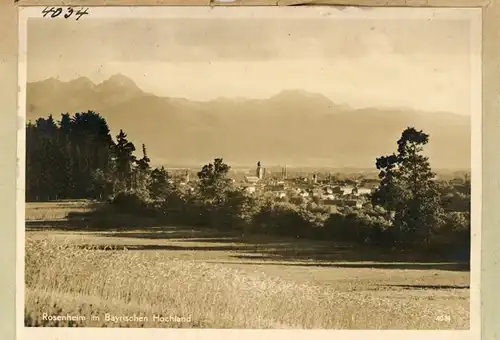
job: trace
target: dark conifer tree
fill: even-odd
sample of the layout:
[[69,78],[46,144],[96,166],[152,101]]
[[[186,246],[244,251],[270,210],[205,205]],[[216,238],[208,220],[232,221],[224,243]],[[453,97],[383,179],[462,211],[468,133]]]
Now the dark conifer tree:
[[121,129],[120,132],[117,136],[117,141],[114,150],[114,155],[116,158],[116,169],[118,178],[120,182],[124,183],[126,189],[131,189],[132,183],[132,175],[133,165],[136,160],[136,158],[133,154],[135,150],[134,144],[127,139],[127,134]]

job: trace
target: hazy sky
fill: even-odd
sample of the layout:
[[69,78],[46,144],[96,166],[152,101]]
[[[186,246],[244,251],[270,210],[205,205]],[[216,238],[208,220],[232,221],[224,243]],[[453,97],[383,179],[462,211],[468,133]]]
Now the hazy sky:
[[471,99],[469,22],[456,20],[346,20],[323,18],[319,19],[140,19],[131,20],[89,19],[79,21],[30,19],[28,25],[28,82],[53,77],[67,80],[85,75],[97,83],[117,72],[131,77],[143,90],[162,96],[182,97],[197,100],[207,100],[219,97],[243,97],[262,98],[271,96],[285,89],[301,89],[324,94],[337,103],[355,107],[378,106],[394,106],[430,110],[444,110],[469,115]]

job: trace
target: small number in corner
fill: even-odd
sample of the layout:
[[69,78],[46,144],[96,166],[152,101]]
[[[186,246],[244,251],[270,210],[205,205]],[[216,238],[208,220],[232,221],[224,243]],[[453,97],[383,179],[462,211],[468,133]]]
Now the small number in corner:
[[451,316],[449,315],[440,315],[436,317],[436,321],[445,322],[450,322],[451,320]]
[[[88,15],[89,14],[88,10],[90,9],[88,8],[81,8],[76,11],[71,7],[68,7],[65,12],[63,16],[66,19],[70,18],[73,14],[75,14],[74,16],[77,21],[84,15]],[[42,10],[43,17],[46,18],[49,14],[51,18],[55,18],[62,14],[63,12],[63,8],[59,7],[47,7]]]
[[46,16],[50,14],[50,17],[54,18],[58,16],[62,13],[62,8],[58,7],[47,7],[42,10],[43,17],[48,17]]
[[89,8],[82,8],[78,10],[75,15],[76,15],[76,20],[78,20],[84,15],[89,15],[89,11],[88,13]]

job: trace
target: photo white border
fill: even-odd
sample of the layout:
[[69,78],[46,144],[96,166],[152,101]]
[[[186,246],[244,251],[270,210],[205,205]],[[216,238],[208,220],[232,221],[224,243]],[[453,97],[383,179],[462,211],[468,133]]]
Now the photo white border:
[[[480,339],[481,332],[480,297],[481,251],[482,183],[482,8],[397,8],[380,7],[374,8],[347,7],[342,9],[321,6],[281,7],[261,6],[251,7],[161,6],[149,7],[131,6],[109,7],[89,7],[90,15],[79,20],[85,20],[115,18],[125,19],[140,18],[160,19],[175,18],[221,18],[230,19],[253,18],[305,18],[360,19],[408,20],[417,19],[440,20],[468,20],[471,25],[470,35],[471,51],[471,82],[472,86],[471,101],[471,258],[470,285],[470,330],[290,330],[216,329],[108,328],[86,328],[24,327],[24,269],[25,247],[25,137],[27,66],[27,19],[32,18],[42,18],[42,11],[46,6],[41,7],[19,7],[18,104],[17,183],[16,198],[17,216],[16,235],[17,239],[16,282],[16,327],[17,339],[26,340],[35,338],[39,340],[103,338],[114,337],[121,339],[135,339],[142,337],[162,339],[166,336],[172,336],[176,339],[199,339],[204,337],[221,339],[238,337],[242,340],[260,338],[271,338],[282,337],[290,340],[313,336],[316,339],[329,339],[333,336],[337,339],[371,339],[375,337],[385,339],[421,339],[425,337],[438,337],[442,340]],[[60,17],[55,19],[45,17],[45,20],[65,20]]]

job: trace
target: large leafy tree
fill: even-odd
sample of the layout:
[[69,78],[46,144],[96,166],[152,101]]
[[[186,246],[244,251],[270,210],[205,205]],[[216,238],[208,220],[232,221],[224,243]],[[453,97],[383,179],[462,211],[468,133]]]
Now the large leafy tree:
[[198,172],[200,195],[212,203],[216,203],[222,200],[229,183],[227,176],[231,167],[224,163],[222,158],[216,158],[213,163],[203,166],[200,172]]
[[228,213],[227,207],[229,194],[232,189],[232,186],[227,176],[231,167],[224,163],[222,158],[216,158],[213,163],[204,166],[197,174],[199,179],[198,190],[199,197],[202,209],[201,217],[204,222],[213,227],[220,228],[230,228],[232,225],[232,221]]
[[398,145],[397,153],[387,156],[383,156],[376,159],[376,167],[380,171],[379,176],[381,180],[380,185],[374,192],[372,198],[372,203],[383,207],[390,212],[397,242],[404,244],[425,243],[429,241],[433,231],[440,227],[442,223],[443,211],[437,184],[434,180],[435,175],[432,171],[427,157],[422,154],[423,148],[429,141],[429,135],[412,127],[408,127],[403,132],[397,143]]
[[170,185],[168,181],[169,175],[166,169],[162,166],[163,167],[153,169],[151,172],[148,187],[150,197],[154,200],[165,200],[170,192]]
[[255,209],[257,206],[255,200],[249,196],[240,188],[235,188],[228,176],[230,170],[230,166],[224,163],[222,158],[216,158],[213,163],[204,166],[198,174],[199,182],[199,197],[201,200],[201,206],[203,210],[201,214],[205,220],[203,222],[213,227],[225,229],[242,229],[249,225]]

